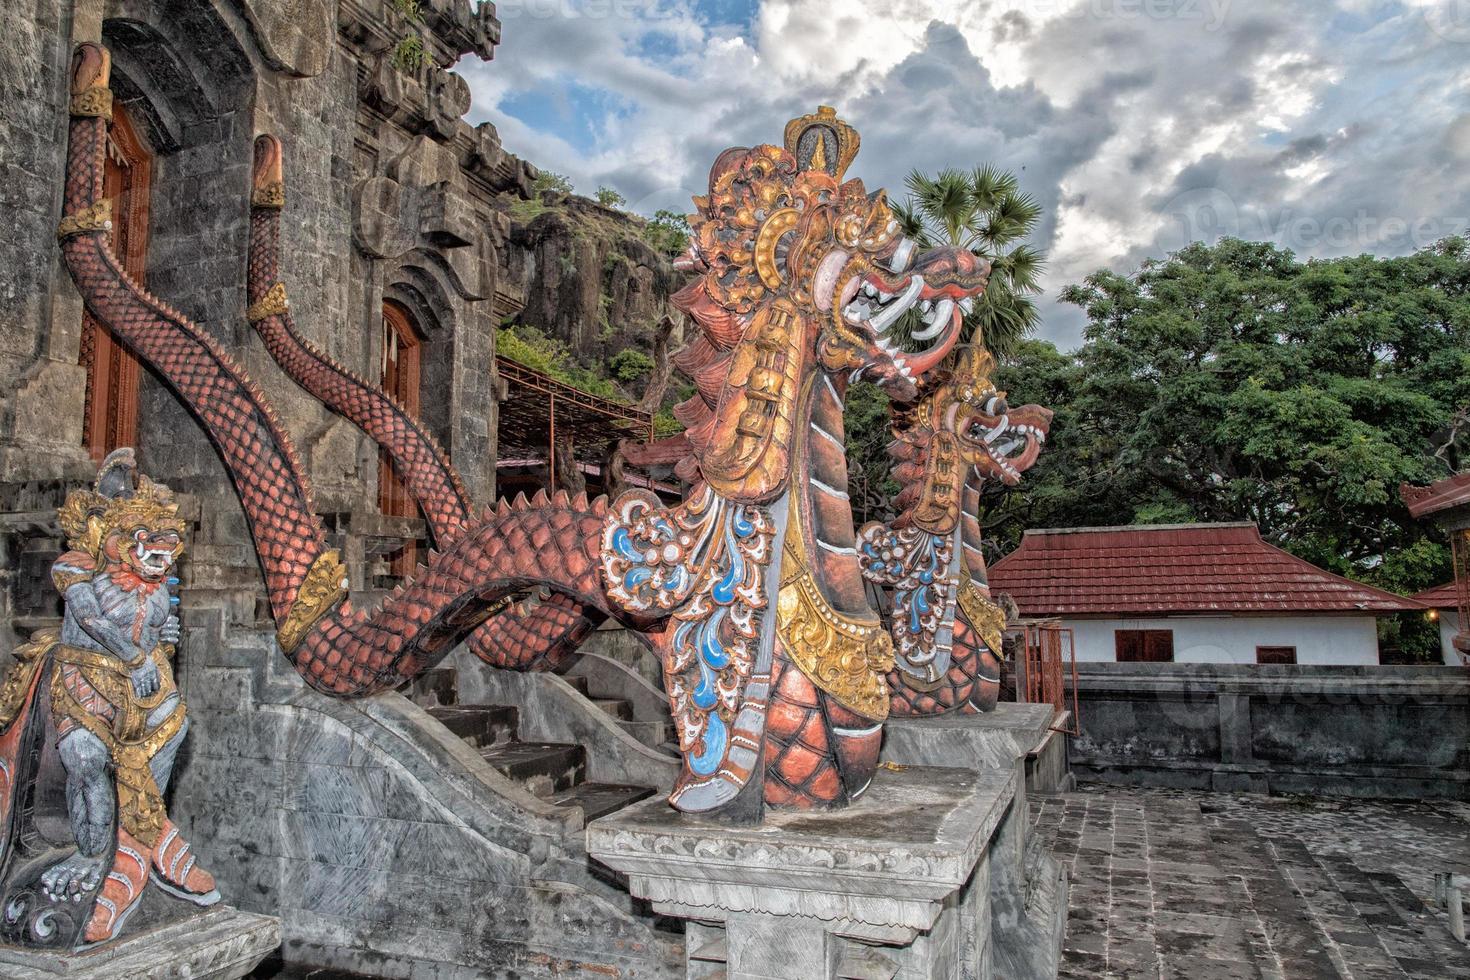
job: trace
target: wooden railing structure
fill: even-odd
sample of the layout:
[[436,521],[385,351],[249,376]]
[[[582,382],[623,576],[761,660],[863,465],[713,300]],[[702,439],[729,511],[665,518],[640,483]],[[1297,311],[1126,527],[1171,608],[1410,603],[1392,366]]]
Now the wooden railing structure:
[[518,453],[534,457],[547,453],[550,487],[556,487],[556,447],[559,441],[569,444],[573,456],[583,462],[599,462],[607,446],[620,439],[653,440],[654,422],[651,413],[579,389],[505,357],[496,356],[496,368],[502,382],[507,385],[508,397],[501,403],[499,425],[500,457],[505,457]]
[[1017,686],[1018,698],[1030,703],[1051,704],[1055,710],[1054,719],[1068,718],[1068,722],[1053,725],[1055,730],[1073,735],[1080,735],[1080,720],[1077,689],[1077,672],[1073,631],[1055,622],[1022,623],[1018,629],[1016,658],[1020,681]]

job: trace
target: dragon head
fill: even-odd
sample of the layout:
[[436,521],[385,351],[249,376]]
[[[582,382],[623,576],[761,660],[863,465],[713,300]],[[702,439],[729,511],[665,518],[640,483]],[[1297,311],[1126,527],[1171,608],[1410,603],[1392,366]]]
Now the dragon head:
[[[784,145],[726,149],[711,167],[708,196],[696,197],[689,249],[674,265],[700,274],[673,302],[692,317],[703,335],[681,353],[675,363],[695,380],[698,395],[676,409],[703,477],[724,494],[743,499],[768,499],[780,490],[787,469],[797,394],[818,370],[845,377],[866,377],[882,385],[900,402],[917,398],[923,378],[945,358],[959,337],[964,309],[985,290],[990,265],[963,248],[941,247],[922,252],[901,233],[883,191],[867,192],[860,180],[842,178],[860,143],[856,133],[825,106],[817,113],[790,122]],[[888,334],[902,315],[917,308],[924,322],[912,336],[930,346],[918,352],[902,351]]]
[[893,503],[900,514],[894,526],[914,525],[934,533],[948,533],[958,518],[966,467],[973,467],[983,477],[1016,486],[1022,473],[1035,462],[1048,434],[1052,411],[1036,405],[1009,407],[1005,392],[997,389],[991,379],[994,358],[981,347],[966,347],[953,370],[936,373],[925,386],[920,398],[906,406],[894,408],[894,439],[887,449],[896,464],[892,475],[903,487]]
[[950,424],[965,460],[978,469],[983,476],[1013,486],[1018,485],[1022,473],[1034,465],[1049,432],[1053,411],[1036,405],[1009,406],[1005,392],[997,389],[991,379],[994,363],[993,357],[983,348],[969,347],[962,352],[959,364],[948,386],[948,402],[942,410],[954,419]]

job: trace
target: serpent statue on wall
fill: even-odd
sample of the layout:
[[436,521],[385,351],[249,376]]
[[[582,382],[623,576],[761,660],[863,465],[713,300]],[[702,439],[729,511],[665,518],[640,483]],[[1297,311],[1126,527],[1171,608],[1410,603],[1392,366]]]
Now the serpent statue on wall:
[[[869,377],[901,401],[915,399],[925,375],[943,360],[960,334],[961,303],[983,292],[989,266],[965,250],[943,247],[920,253],[901,236],[884,197],[843,176],[858,148],[858,136],[828,109],[789,124],[784,145],[725,150],[712,167],[709,196],[697,198],[687,267],[699,276],[675,298],[702,334],[677,359],[697,390],[677,413],[688,429],[662,444],[691,488],[683,502],[667,507],[646,491],[628,491],[612,502],[558,495],[498,504],[442,535],[419,572],[370,613],[352,608],[339,556],[327,548],[302,465],[269,401],[207,332],[132,281],[111,251],[101,172],[110,102],[108,55],[97,45],[82,45],[74,61],[64,216],[58,231],[65,262],[90,311],[173,388],[217,447],[241,500],[260,561],[282,651],[310,686],[331,696],[360,697],[396,686],[420,673],[485,624],[504,597],[539,585],[635,630],[661,658],[685,764],[670,801],[689,811],[842,805],[863,791],[872,775],[888,705],[892,642],[864,594],[842,452],[842,400],[851,378]],[[931,310],[920,333],[934,345],[912,355],[898,350],[884,336],[902,314],[927,300]],[[880,299],[862,310],[850,301],[868,284]]]
[[[920,398],[894,414],[895,439],[889,448],[902,489],[896,503],[903,512],[891,525],[869,524],[860,531],[863,577],[891,592],[897,607],[889,625],[898,657],[889,678],[894,715],[914,716],[991,710],[998,699],[1004,612],[989,598],[977,506],[982,482],[991,478],[1013,486],[1039,455],[1052,413],[1035,405],[1011,409],[991,381],[994,360],[982,348],[966,347],[952,370],[936,370]],[[325,405],[356,424],[386,452],[427,520],[432,537],[442,545],[468,524],[471,507],[460,478],[444,452],[416,418],[381,389],[350,372],[302,337],[295,325],[279,275],[280,221],[286,198],[280,142],[264,134],[256,139],[247,316],[281,369]],[[514,603],[495,613],[467,639],[468,648],[492,667],[521,670],[553,670],[595,630],[604,617],[563,593],[550,592],[535,602]],[[634,444],[620,450],[640,463],[679,461],[683,448]]]

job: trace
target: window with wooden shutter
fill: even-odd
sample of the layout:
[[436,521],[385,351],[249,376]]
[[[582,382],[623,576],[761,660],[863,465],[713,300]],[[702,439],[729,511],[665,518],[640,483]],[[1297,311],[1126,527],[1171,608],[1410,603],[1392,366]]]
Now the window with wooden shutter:
[[1174,658],[1173,637],[1173,630],[1136,630],[1115,630],[1115,657],[1118,662],[1172,662]]
[[1296,646],[1256,646],[1256,663],[1261,664],[1295,665],[1297,661]]
[[[84,446],[98,463],[113,449],[137,444],[139,383],[141,376],[140,362],[88,313],[84,312],[79,363],[87,370],[84,397]],[[108,128],[102,194],[113,202],[111,248],[126,273],[140,284],[146,283],[152,153],[121,102],[114,102],[112,122]]]
[[[408,310],[397,302],[384,301],[382,314],[383,338],[382,389],[396,400],[409,414],[417,416],[420,403],[421,339]],[[417,504],[396,472],[387,453],[380,450],[379,481],[379,507],[382,515],[396,517],[417,517],[419,512]],[[417,545],[411,541],[388,556],[393,576],[404,577],[411,575],[417,562]]]

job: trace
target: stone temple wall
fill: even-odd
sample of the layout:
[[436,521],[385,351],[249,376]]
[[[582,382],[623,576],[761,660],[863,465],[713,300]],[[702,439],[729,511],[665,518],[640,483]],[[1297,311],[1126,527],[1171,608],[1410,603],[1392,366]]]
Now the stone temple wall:
[[[0,4],[0,200],[8,204],[0,261],[0,670],[16,642],[60,617],[48,567],[62,546],[54,514],[67,490],[92,481],[96,468],[82,447],[86,372],[79,364],[83,311],[57,250],[70,60],[75,43],[101,40],[113,54],[113,91],[153,150],[146,285],[211,332],[259,384],[294,438],[333,543],[352,561],[355,591],[374,584],[363,560],[422,530],[412,521],[386,522],[378,513],[378,448],[315,402],[277,368],[244,318],[252,139],[265,132],[282,139],[287,186],[282,272],[300,330],[348,368],[372,380],[382,371],[381,314],[385,298],[406,307],[422,331],[423,415],[481,502],[493,497],[497,414],[495,326],[519,307],[521,288],[509,269],[510,202],[529,199],[536,169],[503,150],[493,125],[468,126],[469,88],[441,65],[492,55],[500,33],[489,2],[421,0],[419,21],[408,22],[386,0],[66,0]],[[683,950],[680,938],[654,928],[615,884],[594,877],[580,843],[581,811],[555,810],[506,778],[406,699],[393,693],[363,704],[338,703],[307,690],[277,650],[264,611],[264,586],[236,495],[212,445],[169,390],[143,371],[137,444],[142,470],[176,488],[189,526],[181,595],[185,634],[176,671],[195,724],[178,767],[169,807],[232,904],[283,916],[288,955],[394,976],[670,975]],[[394,52],[409,33],[425,40],[429,64],[404,68]]]
[[[302,332],[350,369],[372,379],[382,371],[381,312],[385,298],[407,307],[422,332],[424,419],[455,459],[474,498],[493,496],[497,400],[493,337],[507,299],[497,296],[510,228],[509,203],[529,196],[536,169],[503,150],[494,126],[464,123],[470,93],[462,78],[438,67],[462,56],[491,58],[500,33],[489,4],[475,9],[468,0],[424,1],[418,22],[407,21],[388,0],[200,2],[196,0],[74,0],[61,4],[7,4],[0,12],[0,93],[5,101],[0,197],[11,204],[11,225],[0,251],[0,507],[8,557],[51,546],[34,544],[46,512],[93,470],[82,447],[85,372],[78,364],[83,311],[56,249],[70,51],[81,40],[101,40],[113,54],[115,92],[153,151],[146,283],[213,333],[257,381],[287,422],[313,482],[318,508],[351,558],[386,549],[373,535],[423,533],[416,521],[384,528],[377,518],[378,453],[368,439],[316,403],[276,368],[244,320],[250,172],[253,136],[273,132],[284,144],[288,199],[284,219],[283,276]],[[169,391],[144,370],[140,386],[138,448],[143,468],[187,495],[199,521],[183,573],[197,600],[225,604],[237,624],[254,624],[261,584],[240,510],[214,449]],[[429,64],[405,68],[394,52],[409,34],[426,40]],[[45,591],[32,573],[6,585],[7,603],[17,593]]]

